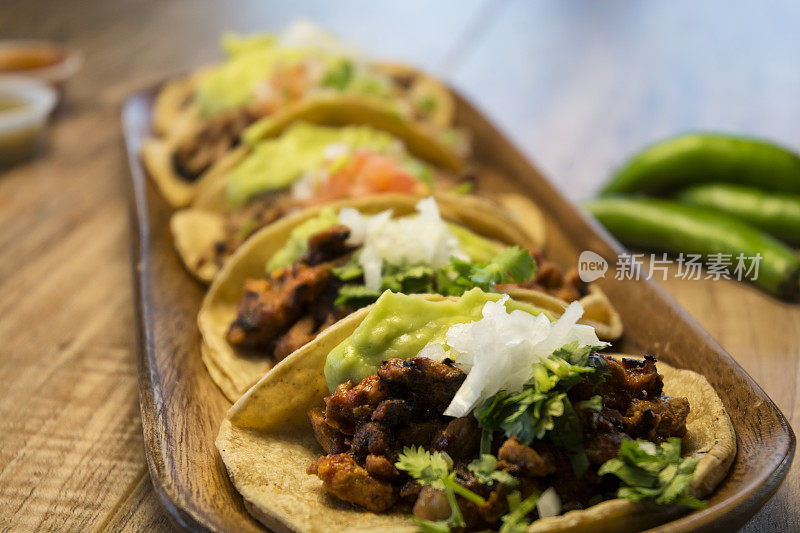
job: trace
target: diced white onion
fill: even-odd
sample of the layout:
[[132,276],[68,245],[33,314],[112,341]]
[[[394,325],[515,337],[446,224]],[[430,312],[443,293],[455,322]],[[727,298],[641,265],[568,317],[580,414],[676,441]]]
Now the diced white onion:
[[553,487],[550,487],[542,493],[536,505],[538,513],[540,518],[555,516],[559,515],[561,511],[561,501],[559,496]]
[[442,362],[447,356],[443,346],[437,343],[432,343],[427,345],[419,352],[418,356],[427,358],[437,362]]
[[446,332],[446,343],[456,354],[455,361],[468,375],[443,414],[457,418],[465,416],[479,403],[501,390],[516,392],[533,377],[532,365],[546,358],[563,346],[578,340],[579,346],[602,346],[606,344],[598,339],[593,328],[576,324],[584,312],[578,301],[571,303],[560,318],[551,323],[544,314],[535,315],[519,310],[508,313],[505,306],[509,298],[506,294],[496,302],[487,302],[482,311],[483,318],[473,322],[453,325]]
[[295,199],[303,201],[309,200],[314,197],[315,180],[313,174],[310,172],[306,172],[292,185],[291,192],[291,196]]
[[446,223],[441,217],[435,200],[431,197],[421,200],[416,207],[419,214],[392,219],[392,211],[385,211],[372,216],[365,216],[351,208],[341,209],[339,215],[340,223],[348,227],[351,233],[347,243],[362,247],[359,262],[364,270],[365,286],[374,290],[380,290],[383,265],[423,264],[438,268],[450,262],[452,256],[466,261],[468,257],[459,249],[459,241],[449,230]]
[[326,145],[323,149],[323,158],[328,161],[334,160],[346,155],[351,151],[351,147],[347,143],[341,142],[336,142]]
[[647,441],[639,441],[639,447],[649,455],[656,455],[657,450],[655,443]]

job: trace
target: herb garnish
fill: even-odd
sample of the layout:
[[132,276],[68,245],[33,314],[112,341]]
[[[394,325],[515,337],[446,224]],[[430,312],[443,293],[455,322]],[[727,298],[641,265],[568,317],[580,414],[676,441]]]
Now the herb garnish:
[[[495,256],[487,263],[472,263],[452,258],[451,263],[437,270],[427,265],[384,265],[380,290],[371,289],[359,283],[348,283],[341,287],[335,304],[355,309],[374,303],[385,290],[409,294],[433,292],[447,296],[459,296],[468,290],[478,287],[487,292],[491,292],[495,285],[503,283],[523,283],[531,280],[536,273],[536,263],[529,251],[518,247],[508,247]],[[356,251],[346,263],[333,269],[333,273],[342,281],[353,282],[360,279],[364,275]]]
[[407,471],[414,480],[421,485],[444,491],[446,495],[451,508],[451,515],[447,520],[439,521],[432,521],[413,518],[426,531],[439,533],[449,531],[451,527],[465,527],[466,524],[456,501],[456,494],[477,505],[481,505],[486,502],[481,496],[459,485],[455,479],[455,474],[452,470],[453,463],[451,458],[444,452],[428,452],[422,447],[405,447],[394,466],[399,470]]
[[480,458],[474,460],[468,465],[468,469],[474,474],[477,480],[483,484],[490,485],[497,482],[509,487],[513,487],[518,485],[519,481],[507,472],[501,470],[497,470],[497,465],[498,461],[496,457],[490,454],[481,454]]
[[[581,476],[588,466],[582,443],[583,439],[582,428],[566,392],[587,374],[595,374],[599,379],[601,372],[596,371],[605,367],[603,359],[592,352],[592,347],[579,347],[578,343],[574,342],[555,351],[551,356],[533,365],[533,378],[518,392],[511,393],[503,390],[488,398],[473,411],[483,431],[480,451],[487,454],[491,445],[491,435],[499,430],[507,437],[516,437],[525,445],[529,445],[535,440],[540,440],[546,437],[556,445],[571,452],[570,458],[576,475]],[[599,396],[589,400],[594,408],[598,407]]]
[[535,509],[541,494],[538,492],[534,492],[522,501],[519,491],[515,491],[507,497],[510,511],[509,513],[501,517],[502,525],[500,529],[500,533],[524,533],[530,524],[526,517]]
[[633,501],[651,500],[659,504],[674,504],[687,506],[693,508],[702,508],[707,504],[690,495],[688,491],[698,460],[690,457],[681,458],[681,438],[671,438],[659,445],[644,440],[626,441],[622,443],[618,457],[610,460],[603,464],[598,471],[599,475],[611,474],[616,476],[622,481],[616,496]]

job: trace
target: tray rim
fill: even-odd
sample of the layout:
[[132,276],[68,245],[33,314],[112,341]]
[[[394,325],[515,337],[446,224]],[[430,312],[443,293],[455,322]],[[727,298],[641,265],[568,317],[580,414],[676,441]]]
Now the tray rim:
[[[146,266],[150,258],[149,241],[151,229],[148,219],[150,207],[147,189],[152,186],[139,156],[140,138],[131,131],[128,117],[134,107],[143,105],[150,111],[155,91],[165,83],[167,79],[131,92],[120,104],[122,136],[129,174],[128,185],[133,292],[135,310],[134,323],[139,381],[139,399],[146,459],[151,483],[170,520],[177,526],[188,531],[221,531],[197,509],[184,507],[178,498],[179,488],[164,477],[165,464],[159,460],[159,442],[147,422],[147,415],[160,418],[162,410],[156,398],[161,396],[161,384],[153,380],[155,351],[148,293],[149,270]],[[647,530],[653,532],[667,530],[671,532],[708,531],[721,527],[720,519],[737,528],[747,522],[776,492],[790,468],[796,447],[796,438],[792,428],[782,411],[765,391],[711,335],[659,284],[651,280],[642,280],[670,307],[723,358],[728,365],[745,380],[775,413],[787,440],[787,445],[780,458],[771,469],[766,470],[732,496],[705,509],[691,512]],[[586,224],[602,242],[617,253],[626,250],[606,229],[575,206],[550,181],[489,118],[488,114],[452,86],[447,86],[459,103],[480,118],[489,128],[492,134],[501,138],[519,159],[541,177],[548,192],[570,207],[572,214]]]

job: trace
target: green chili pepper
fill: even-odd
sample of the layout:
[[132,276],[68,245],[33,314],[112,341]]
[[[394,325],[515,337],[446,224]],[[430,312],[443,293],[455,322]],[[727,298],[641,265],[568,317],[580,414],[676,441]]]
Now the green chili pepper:
[[766,192],[755,188],[726,184],[709,184],[691,187],[678,193],[677,198],[683,202],[719,211],[746,222],[778,238],[792,244],[800,244],[800,195]]
[[686,186],[710,182],[721,182],[755,186],[770,191],[800,194],[800,157],[791,151],[766,141],[723,134],[697,133],[680,136],[651,145],[634,156],[616,172],[604,189],[602,193],[628,193],[639,192],[656,195],[672,193]]
[[[769,293],[788,299],[795,299],[800,291],[800,258],[797,253],[779,241],[751,226],[725,215],[702,208],[673,201],[639,197],[610,196],[591,200],[585,207],[613,234],[626,245],[633,248],[672,253],[701,254],[706,261],[714,254],[726,254],[731,263],[731,278],[739,257],[744,259],[749,272],[742,272],[742,276]],[[759,253],[761,258],[757,264],[759,272],[755,275],[753,260]]]

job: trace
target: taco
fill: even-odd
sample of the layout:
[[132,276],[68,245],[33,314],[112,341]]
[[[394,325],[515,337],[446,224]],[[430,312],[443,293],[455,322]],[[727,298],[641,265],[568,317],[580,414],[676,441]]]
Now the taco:
[[370,124],[405,139],[411,151],[445,166],[457,169],[468,149],[464,134],[451,128],[454,111],[452,95],[443,85],[411,68],[394,65],[383,66],[365,61],[355,50],[341,44],[306,22],[291,26],[282,36],[225,36],[223,45],[227,58],[222,64],[203,69],[187,77],[166,84],[155,98],[153,121],[155,135],[142,144],[142,158],[151,176],[169,203],[174,206],[184,206],[191,202],[199,185],[210,176],[231,168],[260,140],[277,135],[294,121],[300,119],[321,124]]
[[653,357],[627,358],[597,353],[604,346],[590,327],[575,324],[582,311],[576,302],[554,323],[534,306],[475,289],[458,298],[384,293],[377,303],[342,320],[283,361],[235,403],[222,424],[215,444],[249,512],[272,530],[281,531],[517,531],[521,532],[632,531],[651,527],[700,506],[727,473],[736,452],[734,431],[720,399],[703,375],[657,363]]
[[[267,226],[247,241],[228,261],[207,291],[198,316],[203,359],[213,379],[233,402],[272,366],[344,316],[375,301],[386,288],[405,293],[435,293],[456,296],[475,286],[489,290],[514,290],[516,299],[533,302],[555,316],[563,312],[566,302],[531,288],[537,279],[537,265],[529,250],[541,246],[541,224],[519,225],[487,201],[472,197],[427,199],[405,195],[377,195],[311,208]],[[598,310],[586,322],[602,328],[613,339],[622,333],[618,319],[602,322],[608,316],[617,314],[599,290],[590,291],[577,276],[564,276],[558,294],[571,285],[573,299],[584,299]],[[552,278],[552,271],[539,264],[539,268]]]
[[251,235],[264,226],[288,214],[306,207],[343,199],[383,193],[399,193],[424,195],[453,189],[469,182],[460,182],[454,173],[428,163],[411,155],[402,140],[384,131],[367,126],[350,125],[341,127],[321,126],[303,122],[297,122],[277,137],[260,142],[252,152],[227,172],[207,181],[200,189],[192,206],[176,212],[171,219],[171,228],[176,246],[188,270],[202,282],[209,282],[227,258]]

